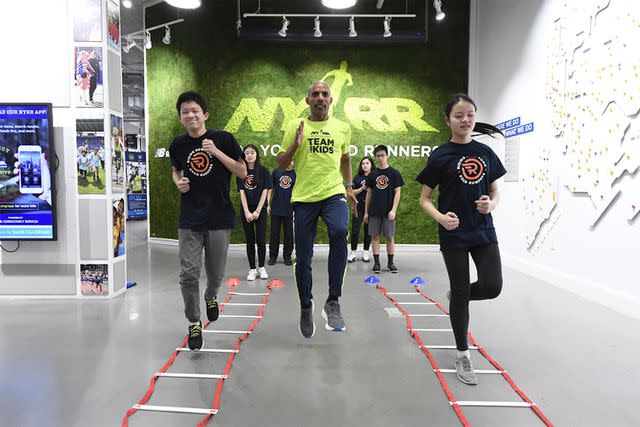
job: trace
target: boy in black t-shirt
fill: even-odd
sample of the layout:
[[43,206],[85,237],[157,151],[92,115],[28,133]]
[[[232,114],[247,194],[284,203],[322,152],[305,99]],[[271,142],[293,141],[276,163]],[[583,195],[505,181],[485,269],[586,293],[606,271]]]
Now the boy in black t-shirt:
[[367,178],[367,191],[364,221],[368,223],[369,233],[372,238],[372,245],[374,260],[373,272],[379,274],[381,270],[379,258],[380,252],[380,236],[384,234],[387,241],[388,269],[391,273],[397,273],[398,270],[394,263],[394,256],[395,244],[394,239],[396,223],[396,213],[401,195],[401,186],[405,184],[399,171],[389,166],[388,161],[388,148],[382,144],[374,148],[374,154],[379,167],[372,171]]
[[283,252],[284,264],[288,266],[292,266],[293,236],[293,208],[291,202],[291,197],[296,178],[296,173],[294,169],[294,163],[292,160],[287,168],[283,171],[279,169],[274,169],[271,176],[272,180],[273,188],[269,189],[267,200],[269,201],[267,211],[271,218],[271,227],[269,247],[269,265],[274,265],[277,260],[279,250],[280,236],[280,231],[281,225],[284,233]]
[[204,295],[209,322],[217,320],[219,313],[217,294],[223,277],[231,231],[235,225],[235,214],[230,197],[230,183],[231,173],[244,180],[247,173],[240,145],[229,132],[207,130],[205,124],[209,116],[205,99],[197,92],[184,92],[179,97],[176,104],[181,124],[185,127],[187,134],[176,137],[171,144],[169,151],[172,164],[172,178],[181,195],[178,236],[179,240],[180,284],[185,306],[185,315],[189,321],[188,334],[188,345],[191,350],[202,349],[202,325],[200,319],[199,280],[202,264],[202,252],[204,248],[207,285]]

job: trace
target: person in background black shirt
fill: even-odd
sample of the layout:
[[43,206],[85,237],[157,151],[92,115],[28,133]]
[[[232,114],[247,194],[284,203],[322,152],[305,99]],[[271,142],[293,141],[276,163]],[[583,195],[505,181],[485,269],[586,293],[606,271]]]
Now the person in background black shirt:
[[374,265],[372,271],[377,274],[381,273],[380,260],[380,244],[381,236],[384,235],[387,241],[388,270],[392,273],[397,273],[398,270],[394,263],[395,243],[396,214],[401,196],[401,187],[405,183],[399,171],[388,165],[388,148],[384,145],[377,145],[374,150],[374,154],[379,167],[371,172],[367,178],[367,193],[364,220],[369,226],[369,232],[372,238]]
[[169,151],[172,164],[172,178],[180,193],[180,213],[178,229],[181,290],[185,304],[185,315],[189,321],[188,334],[188,345],[191,350],[200,350],[203,344],[200,314],[199,281],[202,264],[202,253],[204,248],[207,285],[204,295],[207,317],[211,321],[217,320],[219,313],[217,294],[223,277],[231,231],[235,225],[235,214],[230,197],[230,183],[231,173],[243,180],[247,173],[241,148],[233,136],[227,132],[207,130],[205,123],[209,116],[206,101],[200,94],[191,91],[180,94],[176,104],[181,124],[185,127],[187,134],[176,137],[171,144]]
[[[506,173],[504,166],[490,147],[472,139],[472,132],[476,131],[485,134],[501,133],[496,127],[482,123],[476,123],[476,106],[473,100],[464,94],[457,94],[444,107],[445,122],[452,132],[451,139],[432,153],[425,168],[417,177],[417,181],[423,184],[420,202],[425,212],[439,223],[440,246],[450,281],[450,318],[458,350],[455,363],[458,378],[464,383],[471,385],[479,384],[471,363],[467,340],[469,317],[469,300],[495,299],[502,290],[502,271],[497,239],[491,213],[499,203],[500,197],[497,180]],[[470,284],[469,263],[469,253],[477,267],[478,281]],[[432,192],[439,185],[438,209],[432,201]]]
[[356,253],[359,237],[361,225],[364,223],[364,236],[363,249],[361,259],[365,262],[369,262],[370,259],[368,251],[371,243],[371,237],[369,234],[368,224],[364,222],[364,218],[367,190],[366,181],[369,174],[375,168],[373,159],[367,156],[360,161],[357,174],[353,180],[353,190],[358,202],[357,207],[357,211],[353,213],[351,220],[351,252],[347,260],[351,263],[356,261]]
[[271,218],[271,227],[269,247],[269,265],[274,265],[277,260],[279,250],[280,236],[280,229],[282,224],[284,237],[283,246],[283,254],[284,264],[288,266],[292,266],[293,236],[293,208],[291,202],[291,197],[296,178],[296,173],[294,169],[294,162],[293,159],[285,170],[274,169],[271,176],[273,188],[269,189],[267,197],[268,203],[267,211]]
[[[237,188],[240,193],[241,203],[241,216],[246,242],[246,250],[250,267],[247,280],[255,280],[258,276],[262,279],[267,279],[268,275],[265,268],[266,245],[267,205],[266,200],[268,190],[273,187],[268,169],[260,164],[260,159],[258,148],[254,145],[250,144],[244,147],[244,155],[247,168],[247,176],[242,180],[237,178]],[[258,249],[258,270],[255,261],[256,244]]]
[[88,60],[89,64],[94,71],[90,76],[89,93],[89,101],[93,103],[93,96],[97,88],[98,80],[101,74],[100,64],[100,60],[96,51],[92,51]]

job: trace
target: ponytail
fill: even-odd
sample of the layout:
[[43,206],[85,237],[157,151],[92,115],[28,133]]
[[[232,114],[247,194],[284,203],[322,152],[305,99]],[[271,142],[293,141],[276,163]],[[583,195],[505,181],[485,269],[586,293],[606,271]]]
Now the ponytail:
[[476,122],[473,131],[476,136],[480,134],[484,135],[488,135],[495,139],[494,134],[499,134],[505,137],[502,131],[493,125],[481,122]]

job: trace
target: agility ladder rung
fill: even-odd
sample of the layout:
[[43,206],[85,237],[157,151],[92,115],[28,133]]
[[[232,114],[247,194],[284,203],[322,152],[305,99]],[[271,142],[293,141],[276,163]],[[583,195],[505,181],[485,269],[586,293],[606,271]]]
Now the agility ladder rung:
[[207,353],[238,353],[239,351],[240,350],[230,349],[209,349],[191,350],[190,348],[186,347],[179,347],[175,349],[179,351],[195,352],[199,353],[203,352]]
[[421,296],[419,293],[415,292],[387,292],[388,295],[414,295]]
[[434,302],[398,302],[399,305],[436,305],[436,303]]
[[214,415],[218,413],[218,409],[207,409],[184,407],[158,406],[149,405],[145,405],[135,404],[132,408],[139,410],[147,411],[166,412],[181,413],[204,414],[210,414]]
[[265,304],[259,303],[221,303],[221,305],[226,306],[261,306],[259,307],[265,306]]
[[[502,374],[506,372],[507,371],[493,370],[474,370],[474,373],[479,374]],[[456,373],[458,372],[454,369],[437,369],[439,370],[434,369],[434,372],[449,373]]]
[[449,315],[443,314],[408,314],[409,317],[449,317]]
[[[424,348],[429,349],[456,349],[458,348],[454,345],[426,345],[428,346],[424,346]],[[469,351],[470,350],[478,350],[478,347],[474,346],[468,346]],[[422,348],[422,345],[417,347]]]
[[201,374],[181,373],[177,373],[157,372],[155,375],[159,377],[183,378],[202,379],[226,379],[228,375],[208,374]]
[[265,296],[269,294],[267,293],[251,293],[233,292],[229,292],[230,295],[250,296]]
[[519,402],[497,401],[458,401],[454,402],[449,402],[453,407],[454,403],[460,406],[488,407],[520,407],[529,408],[535,404],[524,402]]
[[238,318],[257,319],[261,319],[262,317],[263,316],[245,315],[219,315],[220,318]]
[[428,329],[430,328],[425,329],[417,328],[418,329],[413,329],[413,331],[420,332],[452,332],[452,329],[445,329],[447,328],[441,329]]
[[220,334],[249,334],[252,332],[250,331],[228,330],[209,330],[203,329],[202,331],[203,333]]

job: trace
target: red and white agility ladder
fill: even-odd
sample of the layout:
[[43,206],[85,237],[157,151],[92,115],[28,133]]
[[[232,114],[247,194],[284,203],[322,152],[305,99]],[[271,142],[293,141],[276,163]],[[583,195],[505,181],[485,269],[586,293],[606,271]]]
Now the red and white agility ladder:
[[[247,293],[235,292],[238,283],[237,279],[232,282],[231,289],[224,302],[220,304],[222,313],[225,306],[238,306],[259,307],[257,315],[230,315],[220,314],[219,318],[239,318],[254,319],[252,324],[246,331],[232,330],[207,330],[206,327],[212,322],[206,322],[203,326],[203,333],[210,334],[235,334],[240,335],[232,349],[200,349],[199,353],[224,354],[229,354],[225,370],[222,374],[206,374],[170,373],[166,372],[176,359],[179,353],[192,351],[187,347],[188,336],[184,337],[181,347],[176,348],[172,355],[162,368],[151,378],[150,385],[142,399],[125,413],[121,426],[127,427],[129,417],[138,411],[146,411],[201,414],[206,415],[196,426],[201,427],[206,425],[212,415],[218,414],[223,385],[231,370],[234,359],[240,348],[240,344],[247,339],[262,318],[264,309],[272,292],[272,287],[270,283],[267,293]],[[179,378],[212,379],[218,380],[212,408],[196,408],[146,405],[154,391],[158,377]],[[232,296],[263,296],[262,303],[230,303]],[[272,282],[280,282],[275,280]]]
[[[450,332],[452,329],[417,329],[412,326],[411,317],[449,317],[448,311],[437,302],[415,287],[415,292],[388,292],[384,287],[377,285],[377,289],[393,302],[406,318],[408,330],[430,362],[433,369],[437,376],[450,404],[459,418],[463,426],[467,427],[471,425],[464,415],[461,408],[465,406],[504,407],[516,407],[531,408],[546,426],[553,427],[552,423],[545,416],[536,404],[529,399],[516,385],[512,379],[507,373],[475,340],[469,331],[468,335],[472,345],[469,349],[479,351],[497,370],[475,370],[479,374],[501,374],[517,394],[521,397],[522,401],[511,402],[479,401],[456,401],[442,373],[456,373],[455,369],[440,369],[429,349],[456,349],[456,346],[434,345],[425,345],[419,332]],[[409,314],[402,306],[431,305],[440,309],[445,314]],[[395,299],[395,295],[421,295],[429,302],[400,302]]]

